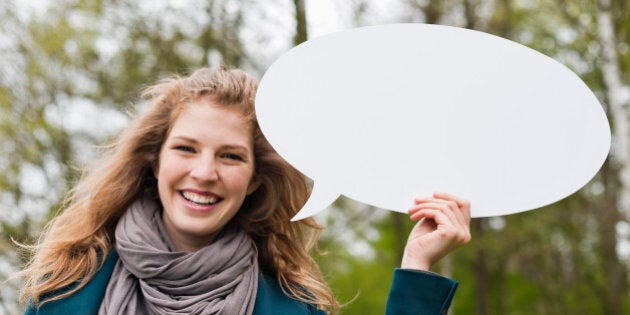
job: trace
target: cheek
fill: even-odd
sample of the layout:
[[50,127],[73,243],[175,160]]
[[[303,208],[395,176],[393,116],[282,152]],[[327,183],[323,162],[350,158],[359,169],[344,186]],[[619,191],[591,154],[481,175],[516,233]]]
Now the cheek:
[[234,171],[236,172],[231,172],[224,178],[229,178],[225,182],[226,186],[232,191],[237,192],[237,191],[241,194],[245,195],[247,191],[249,185],[253,174],[250,172]]
[[154,168],[154,175],[157,180],[158,184],[158,189],[162,190],[167,188],[171,184],[179,178],[183,176],[186,171],[186,167],[185,163],[182,163],[175,158],[171,157],[167,154],[162,156],[159,160],[159,166]]
[[165,169],[158,169],[160,170],[156,170],[155,175],[156,175],[157,185],[158,192],[161,199],[165,197],[165,195],[168,190],[168,186],[169,182],[167,178],[168,178],[164,173]]

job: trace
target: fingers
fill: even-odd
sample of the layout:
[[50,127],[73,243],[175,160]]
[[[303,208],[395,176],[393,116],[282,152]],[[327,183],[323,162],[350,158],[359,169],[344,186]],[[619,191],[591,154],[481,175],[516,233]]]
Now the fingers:
[[434,220],[436,224],[440,225],[441,224],[446,224],[452,221],[452,218],[448,216],[447,211],[443,211],[432,207],[422,208],[416,209],[411,213],[410,218],[413,221],[417,221],[426,218]]
[[422,219],[422,223],[432,222],[433,226],[432,230],[438,235],[441,240],[452,240],[453,244],[460,245],[469,242],[471,238],[470,231],[468,225],[463,223],[463,220],[459,220],[454,216],[452,211],[445,211],[439,207],[420,209],[412,215],[411,214],[412,220],[416,221]]
[[[465,223],[463,219],[458,218],[457,212],[460,212],[459,208],[454,202],[442,200],[434,199],[419,203],[409,209],[410,218],[415,221],[424,217],[428,214],[436,214],[431,216],[433,217],[439,215],[433,211],[436,211],[443,214],[444,218],[452,222]],[[463,217],[460,214],[459,217]]]
[[[471,214],[471,210],[470,202],[466,199],[442,192],[435,192],[432,197],[415,198],[415,202],[416,206],[423,203],[430,202],[443,202],[443,201],[455,203],[457,210],[462,213],[466,224],[470,223]],[[408,210],[414,209],[413,207]]]
[[443,230],[454,230],[457,239],[464,243],[468,242],[471,238],[470,233],[470,203],[468,200],[445,193],[434,193],[433,197],[415,198],[415,205],[409,209],[410,219],[416,221],[424,218],[433,219],[438,226]]
[[470,210],[471,206],[470,205],[470,201],[466,199],[442,192],[435,192],[433,195],[434,197],[439,199],[450,200],[456,202],[458,206],[463,213],[468,219],[468,223],[470,220],[471,215]]

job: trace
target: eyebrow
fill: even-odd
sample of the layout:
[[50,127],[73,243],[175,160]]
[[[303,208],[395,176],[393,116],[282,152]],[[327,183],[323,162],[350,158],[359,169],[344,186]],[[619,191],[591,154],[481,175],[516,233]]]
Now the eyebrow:
[[182,140],[188,142],[194,143],[198,143],[198,141],[196,139],[185,136],[173,136],[173,139],[178,140]]

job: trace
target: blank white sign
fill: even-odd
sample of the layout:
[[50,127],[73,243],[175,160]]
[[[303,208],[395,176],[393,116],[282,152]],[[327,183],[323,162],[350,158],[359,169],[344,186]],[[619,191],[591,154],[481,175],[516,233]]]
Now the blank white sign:
[[280,155],[315,182],[313,194],[294,220],[313,215],[327,207],[341,194],[358,201],[394,211],[405,212],[413,203],[413,196],[429,196],[435,191],[444,191],[469,199],[474,217],[498,216],[538,208],[570,195],[585,185],[598,172],[610,149],[610,129],[605,113],[595,96],[577,75],[560,63],[536,51],[514,42],[485,33],[454,27],[420,24],[392,24],[353,29],[312,39],[292,49],[279,58],[264,74],[256,98],[256,112],[264,134]]

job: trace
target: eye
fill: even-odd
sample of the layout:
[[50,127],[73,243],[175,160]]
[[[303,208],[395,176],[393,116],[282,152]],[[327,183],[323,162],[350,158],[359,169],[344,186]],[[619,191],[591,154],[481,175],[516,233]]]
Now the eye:
[[174,149],[180,151],[184,152],[193,153],[195,152],[194,148],[190,147],[191,146],[181,145],[177,145],[179,146],[175,146]]
[[244,159],[241,155],[237,154],[229,153],[225,153],[221,155],[224,159],[225,158],[232,160],[239,161],[244,161]]

